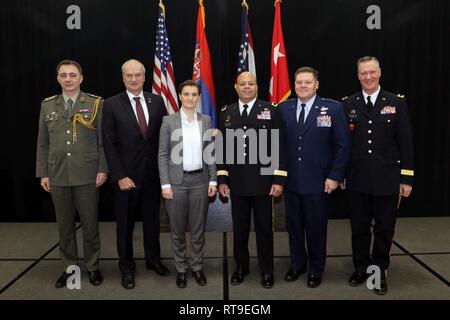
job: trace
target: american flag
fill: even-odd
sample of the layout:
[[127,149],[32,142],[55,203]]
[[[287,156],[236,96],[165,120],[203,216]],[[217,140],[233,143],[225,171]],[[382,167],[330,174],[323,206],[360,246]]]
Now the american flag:
[[250,26],[248,20],[248,13],[249,7],[245,0],[244,0],[242,4],[243,9],[242,14],[242,25],[241,42],[239,50],[238,60],[237,75],[245,71],[249,71],[256,76],[256,69],[254,52],[253,47],[254,49],[251,33]]
[[156,35],[156,41],[153,74],[153,79],[152,92],[159,95],[163,98],[168,114],[176,113],[178,110],[177,92],[175,86],[174,72],[171,58],[169,41],[165,23],[165,8],[161,0],[159,6],[159,12]]

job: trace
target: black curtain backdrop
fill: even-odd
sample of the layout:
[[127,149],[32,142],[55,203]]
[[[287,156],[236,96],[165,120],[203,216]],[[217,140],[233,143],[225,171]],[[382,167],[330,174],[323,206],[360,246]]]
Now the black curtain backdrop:
[[[411,198],[402,203],[400,216],[448,216],[450,211],[449,202],[449,143],[450,139],[448,95],[450,91],[449,78],[449,55],[450,5],[448,1],[372,0],[283,0],[282,5],[282,18],[290,78],[299,66],[312,66],[320,71],[320,95],[338,100],[359,90],[355,62],[362,55],[374,55],[380,59],[382,70],[381,86],[387,90],[406,95],[413,127],[416,161],[415,184]],[[61,92],[56,80],[55,65],[64,58],[72,58],[80,62],[84,69],[84,81],[81,89],[107,98],[123,90],[120,67],[125,60],[136,57],[148,67],[146,89],[150,92],[153,66],[158,1],[144,0],[113,1],[19,0],[2,2],[0,15],[2,104],[0,138],[2,151],[0,171],[2,185],[0,221],[52,221],[54,217],[51,199],[40,187],[35,175],[35,158],[40,102],[46,97]],[[207,35],[211,53],[217,102],[220,107],[237,99],[233,88],[240,37],[241,0],[205,0]],[[192,77],[196,19],[198,5],[196,0],[165,0],[167,25],[177,83]],[[273,0],[248,0],[250,7],[250,21],[254,40],[260,98],[267,98],[270,73],[270,53],[274,12]],[[113,220],[110,187],[102,187],[100,200],[101,220]],[[74,4],[81,8],[81,30],[68,30],[66,26],[67,7]],[[367,7],[374,4],[381,8],[381,30],[367,30]],[[332,217],[346,217],[342,191],[334,195],[335,203]]]

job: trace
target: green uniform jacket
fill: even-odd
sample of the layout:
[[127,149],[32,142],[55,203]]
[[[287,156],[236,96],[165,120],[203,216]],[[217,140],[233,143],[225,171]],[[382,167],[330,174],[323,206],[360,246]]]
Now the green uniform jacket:
[[[42,102],[39,123],[39,131],[37,144],[36,177],[49,177],[51,185],[60,186],[75,186],[95,183],[97,172],[107,173],[108,169],[103,149],[101,129],[101,121],[103,98],[80,92],[74,105],[72,114],[67,115],[62,94],[47,98]],[[92,122],[93,128],[89,128],[76,120],[76,140],[73,129],[74,117],[88,122],[94,116],[96,100],[99,100],[97,114]]]

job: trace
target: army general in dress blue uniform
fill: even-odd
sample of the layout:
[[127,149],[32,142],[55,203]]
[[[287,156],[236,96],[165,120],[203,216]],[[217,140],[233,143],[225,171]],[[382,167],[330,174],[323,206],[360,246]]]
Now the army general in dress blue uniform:
[[[255,225],[258,260],[262,275],[261,283],[264,288],[270,288],[274,285],[273,265],[274,251],[273,244],[272,205],[273,197],[277,197],[282,194],[287,174],[285,167],[285,154],[281,121],[278,108],[271,105],[267,102],[258,99],[256,77],[249,72],[242,72],[236,80],[235,88],[239,97],[239,101],[221,109],[219,127],[223,137],[223,161],[217,160],[217,175],[220,195],[227,197],[231,196],[233,227],[233,248],[235,261],[237,266],[231,278],[231,285],[240,285],[249,271],[249,255],[248,244],[252,210]],[[260,155],[265,154],[269,158],[267,162]],[[227,136],[230,132],[235,136]],[[219,144],[215,148],[220,149]]]
[[317,71],[309,67],[302,67],[295,72],[295,90],[298,98],[289,100],[279,105],[285,129],[285,137],[287,153],[287,169],[288,173],[285,197],[286,222],[289,235],[289,242],[291,258],[291,265],[285,277],[285,281],[295,281],[302,274],[308,270],[307,287],[316,287],[320,285],[325,266],[326,256],[327,223],[329,211],[329,194],[338,187],[339,182],[343,180],[350,150],[350,141],[347,122],[342,104],[336,101],[319,97],[316,93],[319,84]]

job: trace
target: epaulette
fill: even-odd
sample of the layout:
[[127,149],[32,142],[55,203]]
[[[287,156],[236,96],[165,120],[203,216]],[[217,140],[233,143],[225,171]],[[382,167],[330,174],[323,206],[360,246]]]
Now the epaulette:
[[397,97],[403,99],[405,98],[405,96],[401,94],[397,94]]
[[348,96],[346,96],[340,99],[343,101],[345,100],[348,99]]
[[59,95],[53,95],[55,96],[48,97],[43,100],[43,103],[56,99],[58,96]]
[[332,103],[339,104],[339,102],[333,99],[327,98],[320,98],[324,101],[331,102]]
[[227,105],[225,105],[225,106],[221,108],[221,112],[225,111],[227,109]]
[[88,96],[99,99],[104,99],[100,96],[98,96],[90,93],[86,93]]

